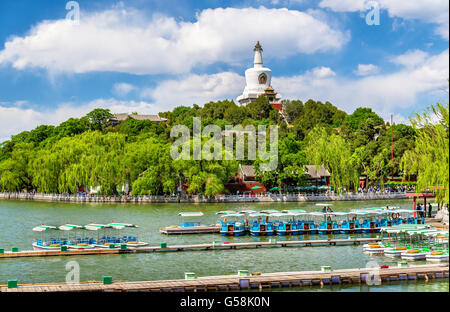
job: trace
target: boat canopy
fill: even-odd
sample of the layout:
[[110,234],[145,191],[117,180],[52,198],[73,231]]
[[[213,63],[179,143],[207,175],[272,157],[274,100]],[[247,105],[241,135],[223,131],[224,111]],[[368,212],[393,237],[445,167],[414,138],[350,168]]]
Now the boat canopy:
[[326,215],[326,213],[320,212],[310,212],[309,215],[316,216],[322,216]]
[[246,215],[239,213],[230,213],[223,216],[224,217],[243,217]]
[[277,213],[273,213],[269,214],[269,217],[283,217],[289,215],[285,213],[275,212]]
[[38,226],[33,228],[32,230],[38,232],[42,232],[47,230],[54,229],[56,230],[58,228],[54,226],[43,225],[45,224]]
[[322,203],[317,203],[316,206],[326,206],[324,207],[332,206],[332,204]]
[[91,231],[98,231],[98,230],[106,228],[110,228],[111,226],[106,225],[102,224],[96,224],[90,223],[92,224],[85,225],[84,228]]
[[124,228],[133,227],[138,227],[138,226],[134,224],[118,223],[109,223],[108,226],[112,227],[112,228],[120,230]]
[[285,213],[306,213],[306,211],[305,210],[295,209],[293,210],[283,210],[280,212]]
[[248,209],[244,209],[237,212],[240,213],[245,213],[249,214],[256,213],[256,211],[254,210]]
[[251,217],[267,217],[267,214],[260,213],[256,212],[257,213],[252,213],[247,216]]
[[334,213],[330,213],[330,215],[335,214],[333,215],[340,216],[348,215],[351,213],[347,212],[332,212]]
[[70,231],[76,229],[82,229],[83,227],[84,226],[69,224],[65,224],[63,225],[58,227],[59,230],[68,231]]
[[200,217],[204,215],[202,212],[181,212],[180,211],[179,216],[184,217]]
[[363,211],[355,211],[351,212],[351,214],[358,215],[366,215],[370,213],[371,212]]
[[414,213],[414,210],[406,209],[396,209],[391,212],[402,213]]
[[218,215],[223,214],[228,214],[237,213],[234,211],[230,210],[226,210],[224,211],[220,211],[215,214],[220,214]]

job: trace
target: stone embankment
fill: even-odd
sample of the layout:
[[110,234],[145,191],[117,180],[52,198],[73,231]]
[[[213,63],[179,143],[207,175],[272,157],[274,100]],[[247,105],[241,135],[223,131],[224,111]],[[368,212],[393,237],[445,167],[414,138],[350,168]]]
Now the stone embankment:
[[373,193],[337,195],[294,194],[278,194],[249,196],[237,195],[219,195],[212,197],[208,197],[200,195],[182,196],[129,196],[125,195],[119,196],[83,195],[44,194],[38,193],[25,193],[21,192],[13,193],[6,192],[0,194],[0,199],[23,200],[48,201],[63,202],[94,203],[222,203],[245,202],[295,202],[318,201],[346,201],[377,200],[407,199],[406,193],[387,193],[387,194]]

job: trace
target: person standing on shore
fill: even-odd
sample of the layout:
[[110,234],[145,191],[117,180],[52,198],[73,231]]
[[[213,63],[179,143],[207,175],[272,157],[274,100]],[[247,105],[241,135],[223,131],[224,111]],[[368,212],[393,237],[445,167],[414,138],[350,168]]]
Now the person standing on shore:
[[431,203],[429,203],[428,208],[428,217],[431,218],[432,216],[432,207]]
[[417,207],[418,214],[419,218],[422,218],[423,216],[422,207],[420,203]]

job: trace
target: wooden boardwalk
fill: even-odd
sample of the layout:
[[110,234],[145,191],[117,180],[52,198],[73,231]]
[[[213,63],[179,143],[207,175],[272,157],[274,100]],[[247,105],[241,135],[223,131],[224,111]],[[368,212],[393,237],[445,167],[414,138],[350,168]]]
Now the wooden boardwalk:
[[60,256],[96,255],[119,254],[141,253],[160,252],[172,252],[190,250],[222,250],[248,248],[273,247],[293,247],[316,246],[355,245],[379,241],[382,239],[376,238],[355,238],[351,239],[338,239],[316,240],[286,241],[251,242],[233,243],[223,243],[219,242],[198,244],[180,245],[168,245],[165,247],[156,246],[146,247],[128,248],[124,250],[118,249],[94,249],[76,250],[60,251],[56,250],[50,251],[43,251],[35,250],[14,252],[8,251],[0,255],[0,259],[10,258],[31,257]]
[[247,290],[253,288],[261,290],[267,288],[317,286],[322,287],[333,284],[364,284],[373,276],[379,276],[380,283],[395,281],[408,281],[421,279],[427,281],[433,279],[443,279],[448,278],[449,269],[448,265],[438,264],[432,265],[420,265],[403,268],[395,267],[380,269],[367,268],[334,270],[330,272],[314,271],[269,273],[259,274],[253,273],[249,276],[228,275],[222,276],[199,277],[195,279],[185,280],[149,281],[127,282],[114,282],[108,285],[97,282],[80,283],[75,285],[50,283],[48,284],[20,285],[16,288],[9,288],[0,285],[0,292],[141,292],[185,292],[236,290]]

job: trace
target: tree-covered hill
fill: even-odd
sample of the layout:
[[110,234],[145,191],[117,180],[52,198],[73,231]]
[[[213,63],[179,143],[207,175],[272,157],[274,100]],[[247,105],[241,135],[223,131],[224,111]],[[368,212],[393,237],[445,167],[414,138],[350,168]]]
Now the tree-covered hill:
[[[391,130],[381,117],[368,108],[357,108],[350,116],[328,102],[289,100],[283,101],[283,115],[270,105],[266,97],[262,96],[243,108],[230,101],[209,102],[202,107],[195,105],[188,107],[181,106],[158,115],[168,120],[160,123],[130,118],[115,125],[110,123],[111,112],[104,109],[96,109],[81,118],[72,118],[56,126],[42,125],[32,130],[19,133],[0,145],[0,191],[35,191],[49,193],[76,193],[80,187],[100,187],[99,194],[119,194],[125,185],[130,186],[133,194],[173,194],[179,185],[185,185],[190,193],[201,193],[209,196],[226,192],[224,185],[237,173],[239,161],[235,160],[171,160],[170,147],[176,138],[170,138],[170,130],[175,125],[185,125],[192,131],[194,117],[201,117],[202,126],[214,124],[225,130],[225,125],[278,125],[279,139],[279,158],[277,170],[260,176],[260,180],[272,186],[300,185],[304,183],[304,164],[325,165],[332,175],[332,185],[336,190],[349,189],[357,186],[360,174],[366,172],[372,182],[379,183],[388,181],[394,168],[394,175],[403,175],[399,165],[405,152],[414,150],[417,129],[403,124],[395,124],[393,128],[394,150],[394,163],[390,154]],[[244,160],[244,164],[253,164],[259,169],[259,162]]]

